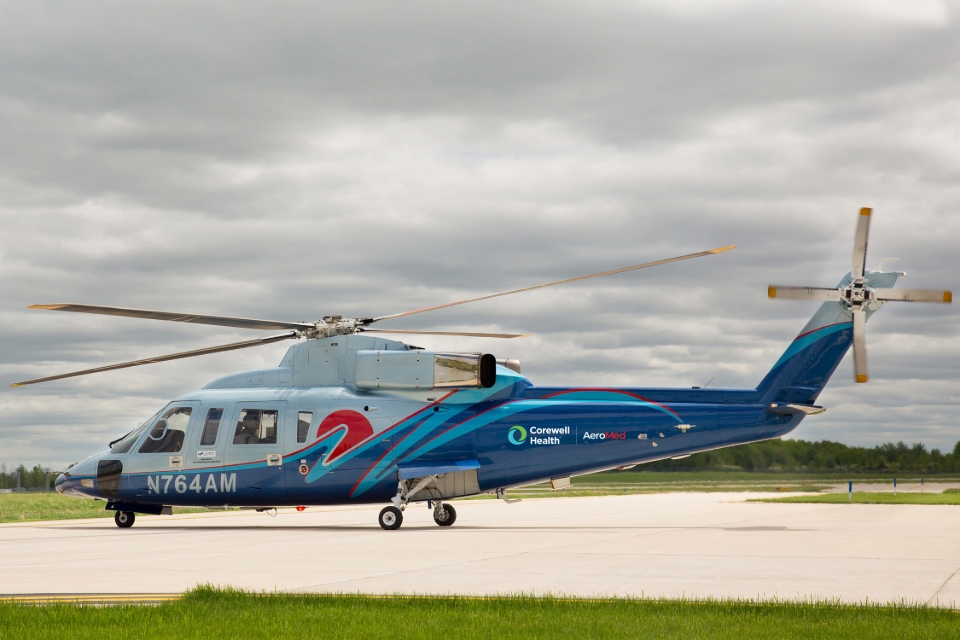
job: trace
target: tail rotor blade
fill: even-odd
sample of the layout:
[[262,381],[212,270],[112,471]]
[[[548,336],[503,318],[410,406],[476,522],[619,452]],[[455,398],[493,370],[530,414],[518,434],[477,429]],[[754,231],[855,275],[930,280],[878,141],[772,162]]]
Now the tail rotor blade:
[[768,297],[798,300],[829,301],[841,301],[841,291],[838,289],[773,285],[768,285]]
[[860,211],[855,236],[851,274],[854,279],[862,278],[864,274],[868,241],[870,220],[872,209],[864,207]]
[[923,302],[944,303],[948,304],[952,303],[952,292],[941,290],[909,289],[900,289],[884,288],[875,290],[875,296],[876,300],[889,301]]
[[297,333],[289,333],[253,340],[216,346],[187,352],[183,352],[101,367],[24,381],[13,383],[10,387],[17,387],[44,382],[101,372],[185,358],[259,346],[288,339],[294,339],[299,337]]
[[853,343],[854,359],[855,381],[858,383],[865,383],[868,381],[866,348],[865,339],[865,329],[866,313],[861,309],[853,309]]

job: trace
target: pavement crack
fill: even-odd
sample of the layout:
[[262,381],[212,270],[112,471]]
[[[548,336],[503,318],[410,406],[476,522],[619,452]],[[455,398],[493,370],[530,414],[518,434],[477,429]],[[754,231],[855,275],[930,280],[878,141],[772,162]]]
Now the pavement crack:
[[929,600],[927,600],[926,605],[929,606],[933,603],[944,589],[949,583],[960,571],[960,567],[958,567],[940,586],[937,590]]

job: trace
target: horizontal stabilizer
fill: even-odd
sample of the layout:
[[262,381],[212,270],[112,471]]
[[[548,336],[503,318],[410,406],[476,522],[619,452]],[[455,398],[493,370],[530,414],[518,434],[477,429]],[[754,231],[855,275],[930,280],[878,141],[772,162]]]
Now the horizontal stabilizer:
[[816,415],[825,412],[825,408],[820,406],[796,404],[774,403],[767,406],[767,411],[774,414],[791,415],[799,414],[810,415]]

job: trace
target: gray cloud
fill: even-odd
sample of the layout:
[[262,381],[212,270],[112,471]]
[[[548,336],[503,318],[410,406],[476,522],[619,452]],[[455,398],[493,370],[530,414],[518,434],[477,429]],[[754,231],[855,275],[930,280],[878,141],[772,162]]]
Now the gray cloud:
[[[956,2],[776,3],[720,0],[707,3],[508,3],[238,4],[7,4],[0,27],[0,293],[0,374],[7,381],[242,339],[244,332],[23,310],[30,303],[70,301],[283,319],[314,319],[325,314],[376,315],[732,243],[739,250],[707,259],[403,319],[395,328],[467,328],[535,332],[534,338],[510,342],[418,337],[424,347],[481,349],[523,359],[525,374],[540,384],[685,385],[754,386],[815,309],[808,304],[767,301],[768,282],[833,285],[849,268],[855,212],[861,206],[875,206],[869,263],[899,256],[907,287],[957,287],[960,183],[960,51]],[[864,444],[901,439],[950,448],[957,439],[959,329],[953,309],[898,305],[885,308],[868,326],[872,384],[853,385],[846,361],[822,397],[829,413],[806,421],[795,435]],[[287,347],[280,345],[0,392],[0,461],[61,464],[90,454],[174,397],[231,371],[276,365]]]

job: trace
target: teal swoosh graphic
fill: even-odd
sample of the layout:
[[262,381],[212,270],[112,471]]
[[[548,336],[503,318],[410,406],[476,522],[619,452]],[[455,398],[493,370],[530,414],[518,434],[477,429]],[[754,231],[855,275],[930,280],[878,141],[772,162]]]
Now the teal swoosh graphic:
[[775,369],[804,349],[810,346],[819,340],[829,335],[852,327],[852,322],[831,325],[815,330],[794,340],[785,352],[773,367]]
[[355,490],[353,495],[359,495],[373,486],[382,479],[384,475],[392,469],[397,459],[410,449],[415,446],[417,442],[439,426],[444,422],[466,410],[468,406],[464,406],[451,415],[449,412],[439,412],[432,415],[419,426],[412,431],[368,471]]

